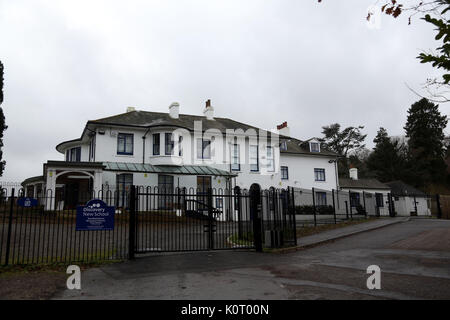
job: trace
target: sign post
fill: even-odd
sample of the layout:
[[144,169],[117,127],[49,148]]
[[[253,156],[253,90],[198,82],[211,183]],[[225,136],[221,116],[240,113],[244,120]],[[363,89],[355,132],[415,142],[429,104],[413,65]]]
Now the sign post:
[[114,230],[114,221],[115,207],[111,206],[107,206],[107,204],[101,200],[97,199],[93,199],[88,202],[85,206],[77,206],[76,231],[93,231]]

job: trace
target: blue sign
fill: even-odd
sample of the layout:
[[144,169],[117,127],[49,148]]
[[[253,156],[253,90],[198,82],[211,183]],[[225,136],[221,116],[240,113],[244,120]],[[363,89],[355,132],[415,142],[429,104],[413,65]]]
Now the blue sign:
[[17,205],[23,207],[29,208],[30,207],[34,207],[38,205],[38,200],[33,198],[29,198],[28,197],[24,198],[19,198],[17,201]]
[[111,206],[107,206],[106,203],[101,200],[97,199],[93,199],[88,202],[85,206],[77,206],[76,231],[95,231],[110,230],[114,230],[114,221],[115,207]]

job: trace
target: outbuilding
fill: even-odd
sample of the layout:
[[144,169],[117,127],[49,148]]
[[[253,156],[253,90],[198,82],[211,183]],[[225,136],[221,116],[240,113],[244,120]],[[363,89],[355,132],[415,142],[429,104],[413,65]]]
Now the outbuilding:
[[403,182],[404,181],[396,180],[398,181],[387,182],[386,185],[390,186],[393,200],[394,208],[396,215],[403,216],[430,216],[431,214],[429,203],[429,197],[423,192]]

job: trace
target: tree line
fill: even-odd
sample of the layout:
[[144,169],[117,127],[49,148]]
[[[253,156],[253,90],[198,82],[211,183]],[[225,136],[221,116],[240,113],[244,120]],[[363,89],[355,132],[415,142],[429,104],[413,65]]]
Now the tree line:
[[365,140],[367,135],[362,132],[365,126],[349,127],[342,129],[340,124],[336,123],[323,127],[321,141],[326,144],[327,148],[335,152],[339,155],[338,167],[340,176],[347,176],[349,167],[358,167],[360,178],[375,178],[383,182],[401,180],[425,191],[434,192],[445,190],[450,191],[450,179],[448,163],[450,165],[450,151],[444,131],[448,122],[447,116],[440,113],[438,105],[423,97],[409,108],[406,124],[404,125],[405,135],[398,137],[390,137],[386,128],[380,127],[373,141],[375,145],[372,150],[366,148]]

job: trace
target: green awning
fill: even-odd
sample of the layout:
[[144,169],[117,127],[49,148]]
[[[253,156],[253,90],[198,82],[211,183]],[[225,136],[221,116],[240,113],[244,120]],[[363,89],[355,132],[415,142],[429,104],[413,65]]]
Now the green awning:
[[177,166],[159,165],[132,163],[110,162],[104,162],[103,165],[105,166],[104,170],[107,171],[139,172],[152,173],[169,174],[192,175],[206,175],[219,176],[232,177],[236,176],[236,174],[225,171],[208,166],[192,165]]

